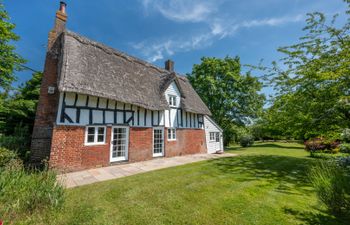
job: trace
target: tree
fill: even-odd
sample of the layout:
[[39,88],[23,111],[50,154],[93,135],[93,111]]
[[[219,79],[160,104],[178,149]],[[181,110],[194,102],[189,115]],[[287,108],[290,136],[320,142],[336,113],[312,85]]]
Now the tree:
[[10,88],[11,83],[15,80],[14,71],[21,70],[21,64],[25,62],[25,60],[15,52],[15,46],[10,43],[19,40],[19,37],[12,31],[15,27],[14,23],[9,22],[9,18],[8,13],[4,10],[4,6],[0,1],[0,89],[7,90]]
[[40,86],[42,78],[42,73],[34,73],[31,79],[24,84],[17,88],[14,94],[3,99],[3,107],[0,107],[0,133],[8,135],[13,135],[15,127],[19,125],[23,127],[27,127],[29,131],[31,131],[34,123],[36,108],[38,102],[40,91]]
[[249,73],[242,75],[240,61],[238,57],[233,58],[229,57],[222,59],[217,58],[203,57],[200,64],[193,66],[192,73],[188,74],[188,78],[196,91],[211,111],[214,119],[224,130],[225,144],[229,144],[237,133],[234,128],[238,126],[244,127],[252,119],[257,117],[262,108],[265,95],[259,94],[262,86],[258,79],[250,75]]
[[35,113],[39,97],[40,87],[42,77],[42,73],[34,73],[32,78],[18,88],[13,95],[3,95],[1,100],[3,104],[0,105],[0,147],[5,147],[17,152],[20,157],[26,162],[29,158],[29,151],[31,138],[30,134],[33,128],[35,116]]
[[287,69],[282,69],[278,67],[275,61],[272,68],[263,68],[270,73],[265,74],[274,78],[270,79],[275,86],[277,92],[272,107],[267,111],[270,115],[269,123],[276,129],[281,131],[283,135],[292,135],[293,137],[305,139],[317,136],[324,136],[337,138],[343,128],[350,127],[350,20],[350,1],[347,0],[348,10],[345,14],[348,18],[343,26],[337,26],[337,16],[334,16],[332,20],[328,21],[324,14],[317,12],[308,14],[307,24],[304,30],[307,34],[299,39],[299,43],[290,46],[278,48],[278,51],[286,55],[280,61]]

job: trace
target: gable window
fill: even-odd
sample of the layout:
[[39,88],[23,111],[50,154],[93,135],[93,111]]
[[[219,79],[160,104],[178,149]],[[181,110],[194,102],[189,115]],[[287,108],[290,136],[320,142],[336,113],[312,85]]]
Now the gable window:
[[86,145],[103,144],[105,143],[106,129],[104,126],[89,126],[87,127],[86,128],[85,139],[85,143]]
[[172,106],[176,106],[177,104],[177,97],[173,95],[169,95],[169,105]]
[[168,140],[176,140],[176,129],[174,128],[169,128],[168,131]]

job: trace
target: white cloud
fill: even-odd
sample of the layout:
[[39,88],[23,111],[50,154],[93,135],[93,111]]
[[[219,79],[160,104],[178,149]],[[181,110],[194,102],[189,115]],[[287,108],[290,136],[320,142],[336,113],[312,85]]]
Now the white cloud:
[[172,36],[155,40],[144,41],[133,45],[133,47],[141,52],[149,61],[153,62],[164,59],[166,56],[170,56],[178,52],[185,52],[210,46],[212,43],[226,37],[233,36],[239,29],[246,28],[250,28],[262,26],[280,26],[289,23],[298,22],[303,20],[304,16],[300,15],[289,16],[239,21],[230,15],[229,16],[218,13],[218,9],[225,0],[171,0],[167,1],[155,0],[141,0],[144,8],[149,13],[155,11],[159,13],[164,17],[175,22],[191,22],[202,23],[206,28],[204,32],[188,34],[183,34],[180,36]]
[[211,0],[171,0],[167,1],[157,0],[142,0],[142,3],[146,11],[150,11],[153,10],[159,12],[163,16],[168,19],[179,22],[201,22],[207,20],[212,13],[216,11],[219,2]]

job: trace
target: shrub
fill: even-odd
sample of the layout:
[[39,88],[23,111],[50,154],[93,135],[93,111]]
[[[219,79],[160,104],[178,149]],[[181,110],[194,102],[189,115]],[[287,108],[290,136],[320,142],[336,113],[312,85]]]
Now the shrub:
[[326,161],[321,161],[310,169],[310,179],[316,191],[318,197],[320,201],[324,203],[331,212],[335,215],[346,213],[350,212],[350,188],[349,190],[350,182],[350,178],[347,173],[347,170],[335,160],[330,160]]
[[254,143],[254,137],[250,135],[244,135],[246,136],[242,136],[240,139],[240,145],[243,147],[248,147],[253,145]]
[[29,146],[28,137],[30,137],[30,135],[26,136],[24,135],[28,135],[23,132],[12,136],[8,136],[2,135],[0,137],[0,147],[4,147],[5,148],[10,149],[17,152],[18,153],[20,158],[25,161],[28,159],[30,151],[29,150]]
[[341,135],[341,139],[343,142],[350,143],[350,130],[349,128],[345,128],[347,129],[344,129]]
[[339,141],[335,140],[337,141],[326,140],[323,138],[315,138],[304,142],[305,148],[305,150],[311,152],[311,153],[315,152],[319,152],[338,153],[339,151],[339,145],[340,145]]
[[22,161],[19,159],[16,153],[12,151],[2,147],[0,147],[0,170],[9,169],[21,169],[23,165]]
[[345,153],[350,153],[350,144],[346,143],[344,143],[340,145],[340,152]]

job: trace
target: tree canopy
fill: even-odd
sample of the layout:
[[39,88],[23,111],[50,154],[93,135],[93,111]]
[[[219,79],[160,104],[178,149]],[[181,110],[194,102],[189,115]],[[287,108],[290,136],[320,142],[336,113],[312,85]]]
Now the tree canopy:
[[[266,112],[265,121],[271,129],[279,131],[281,135],[290,136],[301,139],[305,139],[317,136],[327,136],[336,138],[336,136],[340,134],[342,129],[350,126],[350,18],[349,10],[344,14],[348,17],[344,25],[339,25],[336,15],[329,21],[324,14],[319,12],[309,13],[304,30],[307,34],[299,39],[299,43],[289,46],[279,48],[278,51],[285,55],[278,63],[274,62],[272,68],[263,68],[269,72],[265,75],[272,77],[271,81],[274,85],[277,92],[272,105]],[[284,69],[278,66],[280,64],[284,65]],[[346,1],[349,9],[350,1]]]
[[259,93],[263,85],[254,77],[248,73],[243,75],[241,72],[241,66],[239,57],[226,57],[222,59],[217,58],[203,57],[200,64],[193,66],[192,73],[188,74],[188,78],[193,86],[194,88],[211,111],[214,119],[224,130],[224,136],[226,145],[231,140],[234,129],[240,126],[245,126],[252,118],[257,118],[262,109],[264,99],[264,95]]
[[11,42],[20,40],[18,36],[12,31],[15,27],[14,23],[9,22],[9,17],[8,13],[4,10],[4,6],[0,1],[0,89],[7,90],[11,87],[11,83],[15,80],[14,71],[21,70],[21,64],[25,62],[23,58],[15,52],[15,46]]

